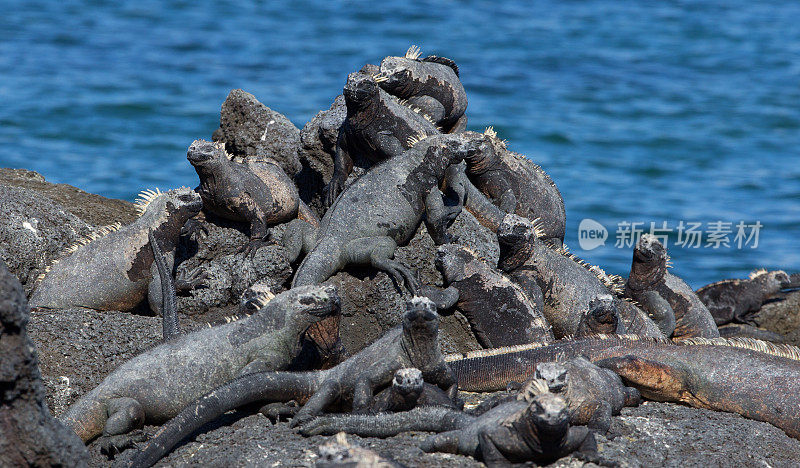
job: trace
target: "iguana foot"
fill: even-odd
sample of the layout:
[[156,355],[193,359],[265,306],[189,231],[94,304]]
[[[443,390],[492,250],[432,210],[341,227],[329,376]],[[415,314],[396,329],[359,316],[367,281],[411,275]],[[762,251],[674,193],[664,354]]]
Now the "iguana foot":
[[325,207],[328,208],[332,205],[338,196],[342,191],[344,187],[344,181],[335,178],[330,181],[330,183],[325,187],[324,191],[325,195],[324,202]]
[[299,430],[300,434],[306,437],[317,435],[334,435],[342,430],[335,424],[336,418],[329,416],[319,416],[300,425]]
[[186,236],[195,240],[208,236],[210,232],[206,226],[198,220],[194,218],[190,218],[184,225],[181,229],[180,234],[182,236]]
[[126,434],[112,435],[106,435],[102,436],[98,439],[98,443],[100,446],[101,453],[107,456],[110,461],[117,455],[121,453],[126,449],[137,448],[137,443],[147,441],[147,435],[141,430],[136,430]]
[[174,283],[176,291],[184,293],[195,289],[208,287],[208,281],[210,278],[208,271],[203,266],[199,266],[189,271],[182,269],[177,271]]
[[294,400],[284,403],[272,403],[262,406],[259,410],[259,412],[268,418],[273,424],[281,421],[282,420],[288,420],[296,416],[300,408],[300,406]]
[[276,242],[272,240],[261,238],[255,238],[250,240],[247,244],[242,247],[239,252],[244,254],[248,258],[252,259],[260,248],[270,245],[276,244]]

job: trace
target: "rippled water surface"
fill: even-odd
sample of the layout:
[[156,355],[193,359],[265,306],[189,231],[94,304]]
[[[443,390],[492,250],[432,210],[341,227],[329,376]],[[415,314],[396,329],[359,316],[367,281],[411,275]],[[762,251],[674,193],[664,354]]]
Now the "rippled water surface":
[[[471,130],[493,125],[511,148],[527,155],[551,173],[566,200],[568,220],[567,242],[575,252],[615,273],[628,272],[631,249],[614,248],[619,222],[667,223],[668,228],[691,222],[731,222],[730,248],[675,248],[676,232],[669,240],[676,271],[695,287],[723,277],[740,276],[759,266],[800,270],[800,28],[800,3],[784,1],[668,2],[597,1],[489,2],[293,2],[289,5],[218,1],[48,2],[6,0],[0,29],[0,166],[29,168],[43,173],[49,181],[70,183],[89,191],[130,200],[143,188],[197,184],[196,174],[185,159],[186,148],[195,138],[208,138],[218,125],[219,107],[231,88],[244,88],[301,127],[340,92],[348,73],[390,54],[401,55],[410,44],[457,60],[468,95]],[[578,247],[578,225],[585,217],[598,221],[609,230],[607,244],[589,252]],[[758,248],[735,248],[737,222],[762,223]]]

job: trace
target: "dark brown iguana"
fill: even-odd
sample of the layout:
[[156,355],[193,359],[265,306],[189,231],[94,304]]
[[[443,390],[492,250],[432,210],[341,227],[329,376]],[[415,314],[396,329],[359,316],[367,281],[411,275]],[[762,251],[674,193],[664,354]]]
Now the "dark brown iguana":
[[[611,293],[610,287],[615,285],[614,281],[598,267],[590,265],[569,253],[565,248],[553,249],[540,240],[535,224],[528,219],[512,214],[507,214],[497,232],[500,245],[500,257],[499,268],[526,291],[540,288],[544,297],[544,316],[553,328],[553,334],[558,338],[575,334],[592,300],[597,296]],[[623,300],[617,304],[621,321],[628,332],[647,336],[664,337],[658,327],[646,314],[631,302]]]
[[767,422],[782,429],[791,437],[800,438],[800,351],[797,347],[744,338],[689,338],[676,343],[668,340],[630,335],[599,336],[561,340],[550,345],[531,344],[445,356],[446,360],[458,378],[460,389],[467,391],[492,391],[504,389],[510,381],[520,381],[533,376],[538,364],[582,356],[602,367],[608,368],[620,375],[625,383],[639,390],[643,397],[654,400],[684,403],[695,407],[737,413],[747,418]]
[[463,171],[455,168],[448,173],[447,183],[458,193],[463,191],[464,207],[489,229],[496,231],[505,213],[513,213],[537,222],[542,240],[555,247],[562,246],[565,233],[566,217],[563,199],[555,183],[543,169],[522,155],[509,151],[502,140],[498,139],[491,126],[485,133],[493,145],[465,160]]
[[565,400],[560,396],[549,392],[545,381],[535,381],[528,385],[528,390],[520,393],[518,397],[504,402],[477,416],[442,407],[419,407],[407,412],[372,415],[350,415],[320,416],[303,425],[300,432],[305,435],[330,434],[342,431],[366,437],[388,437],[410,431],[440,432],[421,443],[422,451],[456,453],[481,459],[489,466],[507,466],[511,463],[534,461],[538,463],[548,463],[580,449],[592,452],[596,449],[593,435],[584,427],[570,427],[570,414]]
[[100,310],[130,310],[137,306],[149,294],[153,311],[160,302],[161,283],[155,268],[151,268],[154,256],[147,236],[151,230],[168,257],[167,266],[172,269],[175,248],[182,228],[186,221],[200,211],[202,203],[198,194],[187,188],[180,188],[163,193],[156,191],[144,191],[141,200],[137,204],[141,216],[132,223],[121,227],[117,225],[98,230],[93,238],[80,241],[67,249],[64,256],[49,266],[39,280],[30,299],[30,307],[61,308],[82,307]]
[[716,282],[705,286],[697,290],[696,294],[712,315],[716,324],[721,325],[734,322],[752,324],[753,317],[767,299],[786,287],[791,283],[788,274],[783,270],[771,271],[760,269],[752,272],[747,280],[729,279]]
[[252,159],[237,162],[230,159],[223,142],[214,143],[203,140],[195,140],[188,149],[187,158],[194,167],[200,179],[200,184],[196,190],[203,199],[203,209],[225,219],[250,223],[250,242],[244,249],[251,253],[269,239],[269,226],[285,222],[295,218],[299,218],[314,225],[318,225],[318,218],[300,198],[296,187],[277,162],[268,158]]
[[[543,305],[541,295],[530,297],[516,284],[481,260],[468,248],[455,244],[445,244],[436,249],[435,266],[442,274],[447,288],[439,294],[449,295],[449,300],[436,305],[444,309],[454,307],[466,317],[476,337],[481,345],[488,348],[533,342],[549,343],[554,340],[550,326],[542,314]],[[430,286],[425,288],[435,294]]]
[[228,411],[253,402],[285,402],[293,400],[304,405],[291,422],[292,426],[302,423],[332,407],[351,407],[356,411],[370,407],[375,390],[390,384],[397,370],[406,367],[416,367],[422,371],[425,381],[438,385],[453,401],[457,395],[456,381],[449,369],[443,362],[438,343],[439,318],[434,304],[426,298],[416,297],[409,301],[400,326],[392,329],[368,347],[331,369],[299,373],[283,372],[263,372],[245,375],[205,395],[194,403],[187,406],[158,432],[145,448],[132,459],[131,466],[142,467],[151,466],[186,436]]
[[398,103],[397,99],[381,89],[371,75],[358,72],[349,75],[343,91],[347,108],[347,116],[339,131],[334,158],[334,171],[326,190],[325,204],[330,207],[344,188],[345,181],[352,170],[354,158],[359,155],[375,163],[400,155],[412,146],[413,140],[440,133],[436,126],[426,116]]
[[71,406],[61,418],[62,422],[71,428],[86,442],[102,434],[110,437],[124,434],[141,426],[145,422],[158,424],[168,420],[178,414],[186,405],[215,388],[243,374],[286,368],[297,355],[301,336],[311,324],[339,310],[339,299],[334,286],[306,286],[285,292],[270,301],[266,308],[251,316],[226,324],[173,337],[126,362],[104,379],[102,383]]
[[[664,335],[678,338],[693,337],[702,337],[709,338],[720,337],[712,316],[691,288],[680,278],[668,272],[669,258],[663,245],[651,234],[643,234],[634,249],[631,271],[625,285],[625,295],[637,301],[652,316],[660,315],[665,319],[660,323],[667,323],[670,319],[670,315],[674,316],[674,333]],[[671,308],[672,314],[668,313]]]
[[429,117],[447,133],[456,133],[466,130],[467,118],[465,114],[468,102],[466,92],[459,78],[459,70],[454,61],[443,57],[431,56],[420,58],[420,49],[412,45],[403,57],[390,56],[385,58],[380,64],[380,73],[374,76],[376,82],[387,92],[401,99],[401,103],[417,109]]

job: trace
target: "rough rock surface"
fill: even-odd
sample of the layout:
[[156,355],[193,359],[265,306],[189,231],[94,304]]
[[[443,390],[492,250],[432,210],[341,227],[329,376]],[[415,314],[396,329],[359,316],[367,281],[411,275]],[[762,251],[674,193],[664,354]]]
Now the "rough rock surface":
[[29,316],[28,307],[21,284],[0,261],[0,466],[85,466],[88,457],[86,450],[80,440],[72,431],[55,420],[45,405],[45,390],[41,379],[36,349],[27,332]]
[[23,283],[27,294],[31,291],[35,280],[41,271],[68,245],[77,239],[90,233],[93,228],[46,197],[33,190],[20,187],[0,186],[0,217],[3,221],[0,225],[0,259],[7,264],[8,268]]
[[136,219],[138,215],[133,203],[123,200],[107,198],[100,195],[89,193],[67,184],[56,184],[47,182],[43,176],[36,172],[23,169],[10,169],[0,168],[0,185],[16,187],[23,187],[40,193],[62,207],[88,224],[96,226],[103,226],[115,223],[128,224]]
[[[292,270],[285,258],[283,247],[276,244],[262,247],[250,258],[239,250],[249,242],[246,224],[226,221],[209,215],[207,220],[197,222],[209,232],[201,234],[199,230],[190,238],[183,236],[179,247],[177,273],[189,272],[200,265],[208,274],[207,287],[196,289],[178,297],[178,310],[183,314],[196,316],[200,320],[212,320],[236,313],[241,295],[246,289],[257,282],[263,283],[271,288],[274,293],[283,291],[292,274]],[[282,236],[284,225],[271,227],[275,238]]]
[[233,89],[221,106],[220,119],[220,127],[213,134],[213,141],[224,141],[228,152],[235,156],[244,157],[253,156],[270,157],[276,160],[291,178],[302,169],[298,157],[298,149],[300,145],[300,131],[284,116],[261,103],[251,94],[239,89]]
[[759,311],[755,314],[755,321],[757,326],[779,334],[784,336],[787,343],[800,346],[800,291],[795,291],[788,293],[782,293],[778,295],[771,301],[763,305]]

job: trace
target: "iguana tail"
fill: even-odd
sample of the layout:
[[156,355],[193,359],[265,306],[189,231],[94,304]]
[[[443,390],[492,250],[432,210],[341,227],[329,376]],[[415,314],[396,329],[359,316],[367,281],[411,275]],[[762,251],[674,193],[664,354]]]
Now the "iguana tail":
[[466,196],[464,208],[474,216],[478,221],[482,225],[494,232],[496,232],[506,213],[505,213],[496,206],[481,192],[471,183],[465,184]]
[[108,416],[108,411],[107,404],[100,398],[98,398],[96,389],[83,396],[75,403],[59,418],[62,423],[74,431],[81,439],[85,444],[103,433]]
[[300,286],[311,285],[318,285],[325,281],[338,272],[340,265],[341,250],[342,246],[327,242],[318,244],[311,250],[298,267],[292,282],[292,288]]
[[315,373],[264,372],[245,375],[234,380],[227,384],[212,391],[186,407],[175,417],[164,425],[153,437],[144,449],[135,455],[128,464],[132,467],[150,467],[172,450],[174,446],[198,429],[229,411],[250,403],[263,401],[284,402],[293,400],[303,403],[315,392],[318,385]]
[[321,435],[333,435],[339,432],[344,432],[358,435],[362,437],[390,437],[404,432],[413,431],[440,432],[458,429],[465,426],[475,418],[455,409],[438,406],[421,406],[405,412],[391,413],[382,413],[375,415],[346,414],[331,416],[320,416],[301,426],[300,431],[304,436]]

